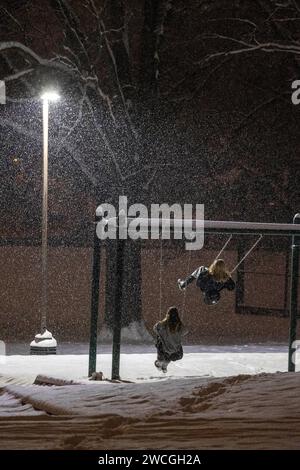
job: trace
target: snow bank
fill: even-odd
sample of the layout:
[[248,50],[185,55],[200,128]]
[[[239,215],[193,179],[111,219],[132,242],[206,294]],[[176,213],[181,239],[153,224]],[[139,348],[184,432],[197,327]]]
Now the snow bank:
[[0,394],[0,410],[1,410],[0,414],[1,418],[6,417],[20,416],[21,417],[25,415],[38,416],[47,414],[43,411],[38,411],[33,408],[29,403],[24,403],[18,398],[12,394],[8,392],[3,391]]
[[[184,360],[170,364],[167,375],[156,370],[153,364],[155,357],[153,348],[135,346],[122,348],[121,361],[121,377],[136,382],[115,384],[103,381],[87,381],[88,356],[84,354],[74,354],[51,356],[6,356],[0,368],[0,449],[145,449],[211,449],[300,449],[300,415],[299,398],[300,374],[283,373],[287,367],[287,348],[282,346],[185,347]],[[110,377],[111,361],[110,347],[101,347],[102,354],[97,356],[97,370],[103,372],[105,377]],[[32,385],[38,373],[46,376],[46,381],[63,386],[44,386]],[[77,385],[65,385],[71,380]]]
[[45,413],[51,413],[55,416],[27,416],[15,422],[11,418],[7,423],[0,419],[0,449],[10,448],[19,449],[25,448],[78,449],[211,449],[300,449],[300,415],[299,398],[300,374],[283,373],[275,374],[245,375],[223,378],[180,379],[134,384],[105,384],[97,382],[93,386],[83,385],[61,387],[17,386],[9,386],[5,388],[5,393]]

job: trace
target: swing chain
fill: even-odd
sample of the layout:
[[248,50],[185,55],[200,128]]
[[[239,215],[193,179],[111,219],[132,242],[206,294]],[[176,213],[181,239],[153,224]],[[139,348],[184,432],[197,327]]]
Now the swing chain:
[[221,255],[226,248],[229,243],[231,240],[233,236],[231,233],[228,239],[225,243],[221,250],[215,258],[214,261],[216,261]]
[[258,238],[253,245],[246,253],[242,258],[232,270],[230,273],[230,275],[234,273],[240,265],[250,254],[261,240],[263,236],[261,233]]
[[[185,312],[186,298],[186,293],[187,289],[184,289],[183,296],[182,306],[181,309],[182,313],[181,316],[184,321]],[[189,250],[189,254],[187,270],[189,272],[190,269],[191,259],[192,250]]]

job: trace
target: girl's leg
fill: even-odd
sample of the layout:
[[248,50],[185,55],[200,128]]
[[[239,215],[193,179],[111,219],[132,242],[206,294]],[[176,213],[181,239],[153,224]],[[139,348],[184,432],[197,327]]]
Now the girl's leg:
[[197,279],[200,271],[200,267],[199,267],[191,274],[185,279],[184,280],[178,279],[178,286],[180,290],[183,290],[196,279]]
[[200,273],[201,269],[202,266],[199,267],[190,275],[194,277],[194,279],[197,279]]
[[157,353],[157,359],[154,364],[157,368],[165,373],[167,372],[167,367],[170,362],[170,360],[169,355],[164,352],[162,343],[158,339],[156,343]]
[[157,354],[157,359],[154,364],[160,370],[162,370],[162,367],[164,363],[165,357],[164,350],[163,352],[163,347],[161,342],[158,337],[156,342]]
[[182,345],[178,350],[178,351],[170,355],[169,359],[174,362],[182,359],[183,355],[183,350]]
[[163,361],[165,358],[165,356],[163,348],[162,342],[158,339],[156,343],[157,353],[157,360],[159,361]]
[[171,362],[167,360],[165,360],[163,361],[162,362],[161,370],[165,373],[167,372],[167,368],[169,363]]

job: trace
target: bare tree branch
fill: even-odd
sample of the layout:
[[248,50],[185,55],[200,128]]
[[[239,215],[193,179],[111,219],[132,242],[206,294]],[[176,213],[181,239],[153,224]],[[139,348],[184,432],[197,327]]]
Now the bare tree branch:
[[[80,157],[80,154],[76,150],[71,144],[65,142],[62,147],[62,149],[67,151],[71,157],[80,167],[82,171],[88,179],[93,185],[93,186],[97,186],[98,183],[95,177],[92,173],[84,163]],[[15,130],[20,134],[30,137],[39,142],[42,142],[42,135],[33,131],[18,123],[10,119],[2,118],[0,121],[0,125],[4,128],[8,127]],[[54,147],[60,147],[60,141],[54,137],[52,140]]]
[[17,80],[25,75],[27,75],[33,72],[34,72],[35,69],[33,68],[29,68],[31,69],[27,69],[19,71],[13,74],[2,78],[2,80],[4,80],[6,82]]

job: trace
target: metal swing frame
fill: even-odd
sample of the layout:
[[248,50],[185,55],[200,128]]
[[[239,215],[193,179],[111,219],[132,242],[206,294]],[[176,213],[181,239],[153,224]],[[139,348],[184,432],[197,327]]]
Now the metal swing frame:
[[[256,243],[260,240],[261,236],[286,236],[291,237],[292,241],[291,248],[291,273],[290,296],[290,318],[288,352],[288,372],[295,372],[296,366],[295,362],[297,321],[298,291],[299,264],[300,244],[300,212],[294,216],[292,224],[257,223],[247,222],[223,221],[204,221],[204,234],[211,233],[236,235],[256,235],[260,237]],[[94,231],[93,265],[92,278],[91,309],[89,360],[88,375],[91,376],[96,370],[97,348],[97,332],[99,309],[100,274],[101,262],[101,241],[97,236],[96,232],[97,224],[104,218],[96,211]],[[118,229],[117,232],[117,239],[115,240],[116,252],[116,281],[114,315],[112,358],[112,371],[111,376],[112,380],[116,380],[120,379],[121,322],[122,291],[124,267],[123,265],[124,257],[124,249],[126,240],[118,238]],[[163,228],[166,219],[143,219],[144,225],[148,227],[149,232],[153,226]],[[175,231],[183,226],[183,220],[171,219],[168,222],[171,230]],[[195,231],[199,226],[203,226],[203,221],[192,220],[188,221],[190,227]],[[118,226],[118,217],[114,220],[117,228]],[[127,225],[131,218],[127,218]]]

